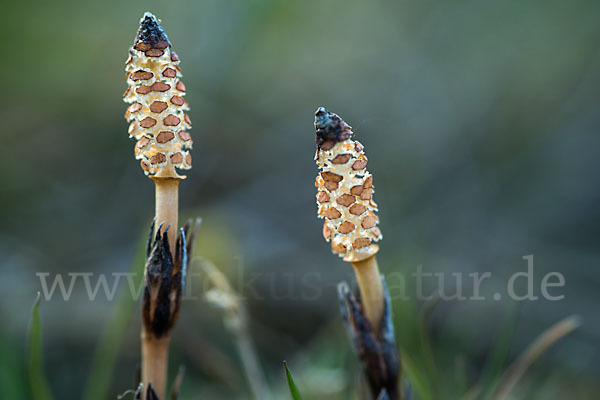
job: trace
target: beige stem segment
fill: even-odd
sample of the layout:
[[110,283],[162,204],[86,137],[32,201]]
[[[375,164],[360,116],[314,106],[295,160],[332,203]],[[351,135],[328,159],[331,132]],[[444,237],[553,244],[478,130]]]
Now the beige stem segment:
[[146,391],[150,383],[153,387],[160,399],[165,399],[168,364],[168,357],[170,337],[168,336],[157,338],[152,335],[142,332],[141,338],[142,342],[142,380],[144,389],[142,398],[146,399]]
[[175,244],[178,228],[178,191],[180,178],[162,177],[154,177],[153,179],[155,183],[155,197],[156,207],[155,211],[156,225],[156,230],[164,222],[163,228],[170,226],[168,233],[169,244],[172,254],[175,250]]
[[384,300],[382,283],[376,256],[373,255],[363,260],[355,261],[350,262],[353,266],[358,283],[361,295],[362,304],[364,308],[364,312],[374,330],[379,334],[382,319],[384,311]]

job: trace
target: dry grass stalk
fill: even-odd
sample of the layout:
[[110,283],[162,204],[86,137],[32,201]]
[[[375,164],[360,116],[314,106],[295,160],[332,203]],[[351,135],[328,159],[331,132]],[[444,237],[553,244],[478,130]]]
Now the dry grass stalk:
[[265,379],[249,330],[249,316],[244,301],[233,288],[224,274],[213,264],[206,260],[202,264],[202,269],[206,272],[207,276],[213,287],[206,294],[206,299],[214,305],[224,310],[224,322],[227,329],[234,335],[235,341],[244,369],[249,386],[255,399],[265,400],[269,400],[273,398]]
[[505,373],[492,396],[491,400],[503,400],[508,399],[510,394],[521,378],[531,365],[543,354],[558,341],[579,327],[581,323],[579,317],[575,316],[570,316],[560,321],[541,334],[534,342],[529,345],[521,355],[510,367]]

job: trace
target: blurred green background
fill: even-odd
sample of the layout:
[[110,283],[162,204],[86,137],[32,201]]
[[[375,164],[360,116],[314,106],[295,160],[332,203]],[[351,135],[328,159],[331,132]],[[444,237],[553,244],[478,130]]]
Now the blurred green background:
[[[26,331],[34,298],[41,287],[36,273],[94,272],[110,274],[140,268],[140,248],[153,214],[153,186],[132,157],[134,142],[128,138],[122,96],[125,89],[124,62],[144,10],[157,14],[181,60],[194,129],[194,166],[181,186],[181,214],[204,218],[193,255],[210,259],[235,283],[241,275],[261,274],[247,293],[251,333],[275,398],[287,398],[281,361],[286,359],[308,399],[349,399],[357,379],[357,367],[339,316],[335,284],[351,277],[351,268],[329,252],[315,214],[313,112],[320,104],[343,116],[365,147],[374,176],[384,238],[379,258],[383,271],[410,274],[419,264],[428,272],[494,272],[481,290],[489,295],[526,266],[523,255],[534,254],[537,295],[542,277],[552,270],[564,274],[563,301],[441,301],[428,321],[442,390],[450,399],[458,386],[457,365],[464,365],[465,380],[473,384],[481,377],[502,331],[515,332],[509,347],[511,359],[545,328],[569,314],[581,314],[584,326],[553,349],[529,371],[514,394],[519,399],[596,399],[600,375],[599,262],[600,78],[600,1],[536,0],[281,1],[35,1],[3,3],[0,16],[3,142],[0,151],[2,170],[0,221],[0,389],[6,399],[30,399],[25,364]],[[57,296],[41,304],[45,366],[55,398],[76,399],[86,390],[114,396],[134,386],[139,357],[139,305],[126,301],[88,300],[83,284],[76,284],[69,302]],[[201,299],[186,302],[174,333],[170,371],[174,375],[180,363],[187,366],[182,399],[248,399],[249,391],[231,335],[222,324],[222,312]],[[99,341],[118,308],[124,331],[113,329],[103,349],[119,349],[115,369],[108,372],[109,388],[87,384]],[[420,301],[395,301],[398,343],[419,361],[423,351],[414,317]],[[303,274],[319,272],[319,296],[301,296]],[[273,287],[288,295],[274,296]]]

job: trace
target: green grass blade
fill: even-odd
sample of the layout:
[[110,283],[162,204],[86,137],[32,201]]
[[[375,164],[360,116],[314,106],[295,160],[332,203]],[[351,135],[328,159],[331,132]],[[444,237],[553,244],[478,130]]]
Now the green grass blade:
[[414,391],[418,394],[419,398],[423,400],[434,400],[434,395],[426,375],[419,370],[413,360],[409,357],[407,353],[401,350],[400,349],[403,370],[410,382]]
[[283,365],[284,365],[287,380],[292,398],[294,400],[302,400],[302,398],[296,385],[294,381],[290,371],[287,365],[287,362],[284,361]]
[[27,385],[26,366],[27,361],[24,357],[20,343],[16,343],[15,338],[0,332],[0,372],[0,388],[2,388],[2,397],[13,400],[25,400],[29,396],[26,392]]
[[43,368],[42,345],[42,336],[39,312],[39,307],[41,298],[39,291],[32,312],[32,318],[29,331],[28,367],[28,372],[31,396],[33,400],[51,400],[52,396],[49,384]]

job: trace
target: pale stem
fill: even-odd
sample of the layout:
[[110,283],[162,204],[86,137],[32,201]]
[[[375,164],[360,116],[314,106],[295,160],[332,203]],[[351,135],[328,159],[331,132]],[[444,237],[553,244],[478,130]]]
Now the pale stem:
[[358,283],[365,315],[369,321],[375,332],[379,333],[384,310],[384,305],[383,288],[378,265],[375,254],[363,260],[350,262],[353,266]]
[[178,228],[178,198],[179,178],[154,177],[155,187],[155,197],[156,207],[155,211],[156,225],[156,229],[164,222],[163,229],[170,225],[168,233],[168,239],[171,253],[175,253],[175,244]]
[[157,338],[151,335],[147,335],[143,331],[141,336],[142,344],[142,381],[144,386],[144,390],[142,398],[146,398],[146,391],[150,382],[160,399],[165,399],[168,364],[168,357],[170,337],[168,336]]

